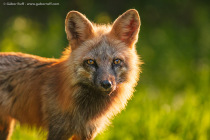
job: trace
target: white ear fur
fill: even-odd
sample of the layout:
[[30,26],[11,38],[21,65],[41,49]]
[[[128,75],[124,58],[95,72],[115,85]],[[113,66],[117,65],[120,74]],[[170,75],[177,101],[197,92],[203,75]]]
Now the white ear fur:
[[76,11],[71,11],[67,14],[65,22],[65,29],[67,36],[68,41],[69,39],[70,44],[73,49],[77,46],[84,41],[88,39],[92,36],[94,31],[93,28],[92,24],[85,16],[80,13]]
[[136,43],[137,39],[138,39],[138,35],[140,28],[141,23],[140,20],[139,14],[138,14],[137,10],[134,9],[130,9],[117,18],[113,24],[113,26],[111,32],[110,31],[111,36],[112,36],[124,42],[130,46],[131,46]]

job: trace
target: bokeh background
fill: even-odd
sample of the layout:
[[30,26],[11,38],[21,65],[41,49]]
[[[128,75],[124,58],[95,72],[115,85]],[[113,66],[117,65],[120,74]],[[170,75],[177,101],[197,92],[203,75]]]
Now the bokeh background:
[[[21,52],[28,53],[45,57],[52,57],[59,58],[61,53],[68,44],[64,29],[64,22],[66,14],[71,10],[77,10],[84,14],[92,21],[98,23],[111,23],[121,14],[130,8],[134,8],[138,10],[141,17],[142,24],[137,47],[138,52],[145,64],[142,66],[143,72],[133,98],[128,104],[127,108],[119,115],[115,117],[111,126],[96,138],[98,140],[210,140],[210,1],[206,0],[146,0],[106,0],[102,1],[96,0],[35,0],[0,0],[0,52]],[[11,140],[43,140],[47,135],[35,129],[28,130],[17,123]],[[37,2],[53,2],[60,4],[56,6],[9,6],[3,5],[3,2]]]

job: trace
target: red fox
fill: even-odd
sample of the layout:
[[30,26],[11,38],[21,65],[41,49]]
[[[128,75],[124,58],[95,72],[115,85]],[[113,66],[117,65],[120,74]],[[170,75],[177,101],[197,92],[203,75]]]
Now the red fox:
[[99,25],[92,23],[83,15],[76,11],[70,11],[67,15],[65,22],[65,29],[69,43],[69,47],[64,51],[63,56],[59,59],[50,59],[22,53],[0,53],[0,140],[4,140],[9,139],[13,128],[14,120],[26,125],[40,127],[46,129],[48,132],[47,140],[66,140],[70,138],[74,140],[93,140],[97,134],[103,130],[103,128],[109,124],[109,120],[123,109],[132,95],[135,87],[139,78],[140,68],[141,62],[136,52],[135,43],[137,42],[140,25],[140,20],[138,12],[134,9],[130,9],[116,19],[112,25]]

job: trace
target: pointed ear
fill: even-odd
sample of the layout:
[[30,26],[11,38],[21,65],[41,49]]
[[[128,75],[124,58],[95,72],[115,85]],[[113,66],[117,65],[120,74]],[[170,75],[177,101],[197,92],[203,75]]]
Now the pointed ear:
[[70,11],[67,15],[65,22],[65,30],[67,35],[67,39],[68,39],[73,50],[75,48],[84,41],[92,37],[94,32],[92,24],[85,16],[80,13],[76,11]]
[[134,9],[130,9],[123,14],[117,18],[113,24],[113,26],[110,33],[111,36],[117,38],[117,39],[122,41],[126,43],[127,45],[132,46],[135,44],[138,38],[138,35],[140,27],[141,21],[140,23],[140,18],[138,12]]

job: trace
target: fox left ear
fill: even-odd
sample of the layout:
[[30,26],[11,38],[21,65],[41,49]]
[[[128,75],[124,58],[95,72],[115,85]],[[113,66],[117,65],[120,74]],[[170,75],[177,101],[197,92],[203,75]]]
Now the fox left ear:
[[72,49],[76,48],[77,46],[86,40],[92,37],[92,36],[94,32],[92,24],[84,15],[79,12],[75,11],[70,11],[67,15],[65,22],[65,29],[67,36],[67,38],[69,41]]
[[135,44],[138,38],[138,34],[140,29],[140,24],[141,24],[139,15],[136,9],[130,9],[120,16],[114,21],[113,26],[110,33],[111,36],[116,38],[126,43],[127,45],[132,46]]

